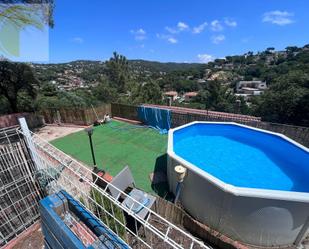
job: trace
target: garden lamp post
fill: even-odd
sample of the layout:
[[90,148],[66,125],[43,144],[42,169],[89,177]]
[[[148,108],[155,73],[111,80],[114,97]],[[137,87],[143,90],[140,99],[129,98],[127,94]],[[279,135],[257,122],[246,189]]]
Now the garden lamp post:
[[96,162],[94,152],[92,139],[93,131],[93,127],[89,127],[84,130],[87,132],[89,139],[90,146],[92,155],[93,162],[95,169],[96,167]]
[[93,131],[94,130],[92,126],[89,127],[84,130],[87,132],[89,139],[90,146],[91,150],[94,167],[92,171],[93,172],[92,175],[93,182],[98,186],[105,189],[107,182],[111,182],[112,178],[113,177],[104,171],[104,170],[97,168],[94,151],[92,139]]

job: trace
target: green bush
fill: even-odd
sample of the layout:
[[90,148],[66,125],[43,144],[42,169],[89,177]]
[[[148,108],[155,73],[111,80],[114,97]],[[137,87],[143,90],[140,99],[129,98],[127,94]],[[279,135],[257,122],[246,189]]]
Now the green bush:
[[[101,208],[95,204],[93,202],[91,206],[92,211],[96,216],[114,232],[125,241],[127,241],[126,230],[125,228],[112,217]],[[92,187],[90,195],[92,199],[94,199],[96,203],[103,207],[112,215],[114,211],[115,218],[119,220],[122,224],[126,224],[124,214],[122,210],[114,204],[106,197],[103,195],[97,190],[93,188]]]

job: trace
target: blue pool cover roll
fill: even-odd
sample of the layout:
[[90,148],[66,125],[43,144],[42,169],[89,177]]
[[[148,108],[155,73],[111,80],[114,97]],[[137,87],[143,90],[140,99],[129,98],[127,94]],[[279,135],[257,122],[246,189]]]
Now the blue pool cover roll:
[[166,134],[170,128],[171,126],[171,112],[170,110],[162,109],[151,107],[139,106],[138,109],[138,116],[141,121],[145,124],[151,127],[160,131],[160,134]]
[[80,249],[90,249],[99,248],[96,246],[84,246],[82,242],[77,237],[63,221],[59,216],[59,212],[64,212],[64,205],[67,203],[69,210],[77,216],[99,239],[100,248],[112,249],[116,248],[123,249],[127,249],[131,248],[91,213],[84,208],[81,204],[65,191],[63,189],[57,193],[49,196],[40,201],[40,209],[42,225],[42,228],[45,240],[46,248],[59,249],[63,248]]

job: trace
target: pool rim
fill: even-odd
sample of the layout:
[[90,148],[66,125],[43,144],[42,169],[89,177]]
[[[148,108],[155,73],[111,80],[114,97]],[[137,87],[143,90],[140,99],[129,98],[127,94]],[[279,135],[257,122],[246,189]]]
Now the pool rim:
[[168,156],[172,158],[185,167],[194,172],[209,182],[215,185],[224,191],[228,192],[236,196],[252,197],[261,198],[295,201],[299,201],[309,203],[309,193],[305,192],[301,192],[282,190],[274,190],[257,188],[241,187],[236,186],[226,183],[223,181],[203,170],[186,160],[176,154],[173,149],[173,133],[178,130],[197,124],[220,124],[233,125],[273,135],[281,138],[293,144],[304,151],[309,153],[309,149],[295,141],[280,133],[273,132],[258,128],[252,127],[246,125],[233,122],[221,122],[199,121],[195,121],[169,130],[168,135],[168,141],[167,152]]

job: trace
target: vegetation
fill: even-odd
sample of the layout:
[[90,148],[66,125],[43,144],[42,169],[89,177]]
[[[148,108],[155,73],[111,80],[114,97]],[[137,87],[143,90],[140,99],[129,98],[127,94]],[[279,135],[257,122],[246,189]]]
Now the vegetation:
[[31,109],[31,102],[35,99],[36,93],[35,88],[39,83],[35,77],[33,73],[31,68],[27,65],[22,63],[13,63],[5,61],[1,61],[0,64],[0,92],[3,103],[7,102],[6,105],[8,109],[7,111],[16,112],[21,109],[24,110]]
[[54,25],[53,16],[54,4],[54,0],[2,0],[0,7],[0,19],[4,20],[4,23],[8,21],[13,24],[17,27],[22,28],[26,26],[33,26],[37,28],[42,28],[43,24],[47,24],[51,27],[55,26]]
[[[107,224],[110,229],[117,234],[125,241],[127,241],[126,228],[120,224],[126,224],[126,223],[123,211],[109,200],[108,198],[104,196],[97,190],[93,188],[92,188],[90,192],[90,196],[96,203],[97,204],[92,203],[92,211],[97,217],[101,219],[104,224]],[[106,210],[105,212],[103,208],[99,208],[98,205],[105,208]],[[119,222],[116,221],[117,218]]]
[[[63,106],[68,107],[82,107],[97,104],[101,102],[115,102],[135,104],[148,103],[159,104],[166,103],[162,92],[169,91],[177,91],[179,95],[189,92],[198,92],[197,96],[189,101],[181,99],[173,104],[182,106],[261,116],[263,120],[297,125],[309,126],[309,72],[309,44],[301,48],[293,46],[288,47],[283,51],[277,51],[271,47],[262,52],[255,54],[250,51],[243,55],[228,56],[224,59],[217,59],[207,64],[163,63],[138,60],[127,61],[126,57],[115,52],[107,62],[95,61],[77,61],[59,64],[32,64],[23,68],[28,71],[24,86],[12,95],[7,93],[8,89],[3,88],[3,84],[8,85],[8,77],[4,75],[7,71],[2,65],[0,75],[1,84],[0,113],[7,113],[19,111],[38,110],[51,107],[58,108]],[[249,101],[235,95],[236,85],[239,80],[259,80],[267,82],[268,88],[262,96],[253,96]],[[18,79],[20,64],[5,62],[6,66],[11,68],[12,81]],[[31,89],[35,89],[36,94],[31,94]]]

